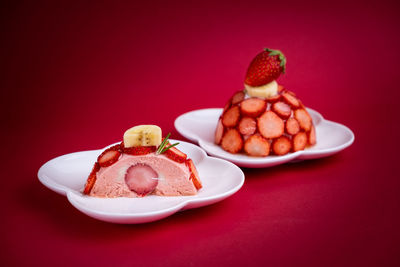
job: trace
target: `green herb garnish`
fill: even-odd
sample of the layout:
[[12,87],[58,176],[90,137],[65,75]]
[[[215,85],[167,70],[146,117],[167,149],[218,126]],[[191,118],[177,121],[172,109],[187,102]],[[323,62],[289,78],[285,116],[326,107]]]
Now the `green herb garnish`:
[[165,152],[169,149],[179,144],[179,142],[177,143],[175,143],[167,147],[166,147],[171,133],[168,133],[166,137],[164,138],[162,142],[158,148],[156,152],[157,154],[161,154]]

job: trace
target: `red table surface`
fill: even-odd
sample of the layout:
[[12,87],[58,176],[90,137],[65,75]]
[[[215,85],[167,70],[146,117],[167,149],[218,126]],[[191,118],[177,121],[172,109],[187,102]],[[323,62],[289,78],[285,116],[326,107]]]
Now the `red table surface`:
[[[2,161],[0,265],[5,266],[30,266],[34,265],[69,266],[89,265],[106,266],[130,266],[142,264],[158,266],[253,265],[285,266],[399,266],[400,237],[398,153],[399,147],[399,25],[399,6],[393,1],[335,1],[331,3],[226,1],[215,3],[174,2],[108,3],[57,1],[46,3],[27,1],[1,6],[1,115]],[[334,156],[262,169],[242,169],[246,178],[243,188],[228,199],[210,206],[181,212],[160,221],[138,225],[119,225],[98,221],[83,214],[70,205],[66,198],[44,187],[36,177],[40,166],[54,157],[73,152],[100,148],[120,140],[124,131],[131,126],[147,123],[159,125],[174,138],[185,140],[174,128],[174,118],[191,110],[223,106],[234,91],[242,89],[245,71],[251,59],[264,47],[278,48],[284,52],[288,60],[286,73],[278,81],[297,94],[307,106],[319,111],[326,118],[346,125],[354,131],[356,137],[353,145]]]

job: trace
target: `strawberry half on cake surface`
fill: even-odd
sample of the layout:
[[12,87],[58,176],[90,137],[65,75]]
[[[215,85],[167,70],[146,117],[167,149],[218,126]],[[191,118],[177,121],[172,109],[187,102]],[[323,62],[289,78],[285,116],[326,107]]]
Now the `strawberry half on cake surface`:
[[105,149],[98,157],[88,178],[82,194],[98,197],[112,198],[119,197],[143,197],[147,195],[172,196],[183,196],[196,195],[202,186],[197,170],[192,160],[188,158],[186,154],[176,148],[177,143],[171,145],[168,141],[169,134],[162,140],[162,135],[161,128],[155,125],[140,125],[129,129],[124,133],[123,142]]
[[316,144],[316,133],[312,119],[305,107],[295,94],[277,83],[276,79],[285,71],[286,59],[281,51],[266,48],[253,59],[247,71],[244,83],[245,89],[234,93],[226,104],[218,121],[215,133],[215,143],[230,153],[245,153],[250,156],[264,157],[271,155],[283,155],[301,150]]

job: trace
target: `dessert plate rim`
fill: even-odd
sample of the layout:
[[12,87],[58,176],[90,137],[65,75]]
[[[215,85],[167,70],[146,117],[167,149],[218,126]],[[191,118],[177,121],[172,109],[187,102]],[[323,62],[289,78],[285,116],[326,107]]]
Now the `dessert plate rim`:
[[[126,224],[146,223],[162,219],[182,210],[200,207],[210,205],[223,200],[237,192],[243,185],[245,180],[243,171],[238,167],[230,162],[222,159],[208,156],[203,149],[193,144],[184,141],[169,139],[173,142],[180,142],[179,146],[182,151],[188,154],[193,160],[198,159],[195,163],[203,183],[203,187],[196,196],[181,196],[167,197],[151,195],[141,198],[129,198],[125,197],[117,198],[99,198],[88,196],[82,194],[82,187],[79,191],[71,186],[63,185],[55,179],[55,175],[63,176],[65,171],[65,179],[71,178],[82,184],[84,184],[93,164],[88,158],[96,158],[105,149],[115,144],[113,144],[101,149],[75,152],[59,156],[50,160],[41,166],[38,172],[38,179],[45,186],[51,190],[67,197],[68,201],[76,208],[83,213],[93,218],[108,222]],[[230,171],[219,173],[222,181],[222,189],[212,192],[211,187],[213,181],[208,174],[212,165],[213,168],[223,168]],[[129,206],[136,205],[150,205],[152,209],[147,210],[137,211],[133,208],[128,211],[118,211],[118,206],[112,211],[113,205],[119,205],[117,203]],[[163,207],[154,209],[154,205],[163,198],[172,202]],[[76,173],[73,169],[66,170],[62,164],[67,161],[76,167]],[[101,203],[112,209],[110,210],[104,210],[97,208]],[[87,174],[81,177],[77,177],[78,170]],[[90,166],[86,165],[91,162]],[[85,171],[81,170],[85,167]],[[64,178],[60,178],[65,182]],[[212,193],[207,194],[207,191]]]
[[[215,121],[215,126],[223,108],[207,108],[194,110],[182,114],[175,119],[174,125],[177,131],[183,136],[189,140],[196,143],[210,155],[227,160],[241,167],[258,168],[270,167],[288,162],[294,160],[300,160],[320,158],[329,156],[339,152],[348,147],[354,142],[355,137],[353,132],[345,125],[325,119],[320,113],[310,108],[306,108],[312,117],[316,128],[317,136],[317,145],[304,150],[291,153],[281,156],[253,157],[242,154],[232,154],[225,151],[213,142],[213,138],[210,137],[206,138],[201,136],[205,133],[194,133],[191,129],[194,125],[191,123],[204,124],[200,129],[209,130],[213,135],[216,129],[209,126]],[[326,136],[322,135],[318,135],[318,131],[321,127],[333,129],[335,136],[344,139],[339,142],[324,148],[318,146],[318,140],[328,141]]]

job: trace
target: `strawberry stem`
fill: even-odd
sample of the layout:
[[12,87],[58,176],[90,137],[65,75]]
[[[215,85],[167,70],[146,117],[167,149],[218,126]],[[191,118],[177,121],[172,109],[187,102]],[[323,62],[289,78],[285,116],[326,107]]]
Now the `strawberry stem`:
[[275,56],[277,55],[280,61],[280,65],[282,68],[282,73],[285,73],[286,65],[286,58],[283,53],[279,50],[270,49],[268,48],[263,49],[268,52],[269,52],[268,56]]

